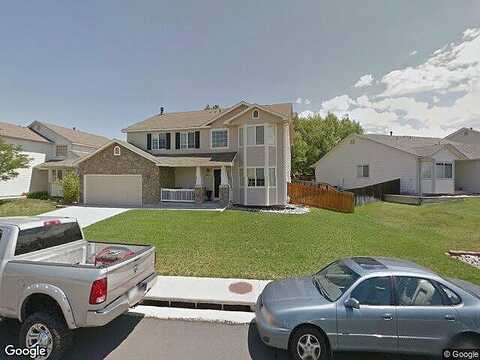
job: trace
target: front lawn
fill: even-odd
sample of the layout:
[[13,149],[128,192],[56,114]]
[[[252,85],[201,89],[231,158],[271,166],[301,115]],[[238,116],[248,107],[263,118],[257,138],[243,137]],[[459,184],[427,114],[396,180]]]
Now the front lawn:
[[26,199],[16,199],[14,200],[0,200],[0,217],[13,216],[31,216],[41,214],[50,211],[55,210],[55,202],[48,200]]
[[284,215],[246,212],[242,211],[226,211],[222,213],[177,211],[132,210],[88,227],[85,232],[88,239],[119,241],[154,244],[157,249],[157,270],[160,274],[171,275],[230,277],[269,279],[315,272],[337,258],[354,255],[389,256],[410,259],[446,275],[466,279],[480,284],[480,271],[444,255],[449,249],[480,250],[480,200],[472,199],[463,201],[426,205],[419,207],[387,203],[375,203],[356,209],[355,214],[344,214],[314,209],[307,215]]

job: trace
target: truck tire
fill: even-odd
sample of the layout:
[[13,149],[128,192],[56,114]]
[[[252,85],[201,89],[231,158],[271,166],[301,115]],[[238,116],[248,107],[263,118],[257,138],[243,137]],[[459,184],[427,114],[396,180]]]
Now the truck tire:
[[53,313],[37,312],[29,316],[22,324],[19,336],[19,343],[22,348],[34,347],[38,345],[47,349],[47,355],[35,357],[38,360],[58,360],[62,358],[66,351],[72,345],[73,334],[66,324],[63,318],[57,314]]

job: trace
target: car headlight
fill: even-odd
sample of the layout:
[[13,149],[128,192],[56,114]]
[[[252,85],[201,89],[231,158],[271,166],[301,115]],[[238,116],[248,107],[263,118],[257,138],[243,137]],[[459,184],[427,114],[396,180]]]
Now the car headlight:
[[261,313],[267,324],[268,324],[271,326],[277,326],[276,320],[272,313],[267,309],[265,305],[262,305],[261,309]]

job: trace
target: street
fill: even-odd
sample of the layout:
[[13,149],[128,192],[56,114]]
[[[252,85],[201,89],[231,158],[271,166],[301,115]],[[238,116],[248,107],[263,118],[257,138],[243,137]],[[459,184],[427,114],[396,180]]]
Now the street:
[[[132,315],[124,315],[102,328],[81,329],[75,333],[75,343],[66,359],[72,360],[127,359],[168,359],[227,360],[285,360],[289,359],[288,354],[283,351],[272,349],[264,345],[259,338],[253,323],[249,325],[232,325],[216,323],[169,320],[162,320]],[[1,352],[0,359],[8,359],[4,352],[5,346],[9,344],[17,344],[17,336],[20,324],[12,320],[2,320],[0,324],[0,340]],[[403,360],[407,357],[398,357],[375,354],[337,354],[334,360],[387,360]]]

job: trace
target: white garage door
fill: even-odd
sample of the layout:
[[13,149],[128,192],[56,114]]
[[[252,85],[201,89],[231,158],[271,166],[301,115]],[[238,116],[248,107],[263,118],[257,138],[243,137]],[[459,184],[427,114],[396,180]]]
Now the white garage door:
[[142,175],[84,175],[84,200],[85,204],[92,205],[123,206],[142,206]]

